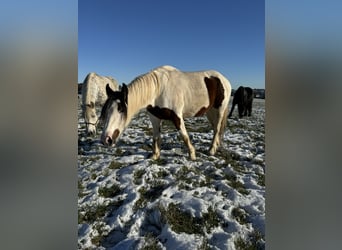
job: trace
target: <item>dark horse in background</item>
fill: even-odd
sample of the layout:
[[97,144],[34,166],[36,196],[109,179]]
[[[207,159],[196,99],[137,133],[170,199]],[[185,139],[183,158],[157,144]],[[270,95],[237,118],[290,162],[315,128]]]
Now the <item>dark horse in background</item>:
[[231,117],[236,104],[238,105],[239,118],[241,118],[244,116],[251,116],[253,99],[254,95],[253,91],[254,90],[249,87],[245,87],[241,86],[235,91],[231,110],[228,116],[229,118]]

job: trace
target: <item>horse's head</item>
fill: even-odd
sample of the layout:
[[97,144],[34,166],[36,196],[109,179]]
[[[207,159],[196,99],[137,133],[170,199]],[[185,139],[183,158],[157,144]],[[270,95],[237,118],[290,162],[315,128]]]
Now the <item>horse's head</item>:
[[96,134],[96,124],[98,119],[96,113],[95,105],[94,102],[89,103],[91,104],[86,104],[83,109],[84,111],[84,117],[86,125],[86,129],[87,133],[93,136]]
[[104,122],[104,126],[103,131],[101,138],[102,144],[112,146],[117,140],[123,131],[124,130],[127,118],[127,105],[128,103],[127,98],[128,94],[128,90],[127,85],[123,84],[120,91],[113,91],[109,86],[107,83],[106,88],[106,92],[108,97],[102,109],[101,114],[101,118]]

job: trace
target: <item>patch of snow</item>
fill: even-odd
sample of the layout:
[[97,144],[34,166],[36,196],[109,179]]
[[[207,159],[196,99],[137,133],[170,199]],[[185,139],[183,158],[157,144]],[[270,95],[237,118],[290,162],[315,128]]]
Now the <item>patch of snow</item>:
[[[205,117],[201,117],[185,120],[192,143],[196,149],[197,161],[191,161],[188,156],[188,151],[176,130],[166,122],[162,128],[162,140],[161,159],[157,161],[148,159],[152,152],[151,124],[145,111],[139,113],[122,135],[116,147],[105,147],[99,142],[100,127],[96,139],[85,136],[85,126],[79,105],[78,171],[79,181],[79,192],[78,205],[79,211],[78,244],[80,249],[88,248],[105,249],[139,249],[150,243],[147,239],[152,239],[163,249],[198,249],[203,243],[213,249],[235,249],[235,241],[240,237],[246,239],[248,234],[256,231],[261,233],[263,244],[265,240],[265,190],[264,181],[266,168],[265,163],[265,143],[264,136],[265,104],[263,99],[254,101],[252,117],[238,119],[234,117],[228,121],[222,144],[216,155],[210,156],[208,152],[213,134]],[[210,230],[203,229],[203,234],[176,233],[161,212],[161,208],[167,209],[170,204],[178,204],[181,209],[196,218],[203,218],[210,208],[214,210],[220,222]],[[100,189],[113,187],[113,184],[121,189],[113,196],[104,196],[99,194]],[[238,209],[244,212],[245,219],[241,221],[234,212]]]

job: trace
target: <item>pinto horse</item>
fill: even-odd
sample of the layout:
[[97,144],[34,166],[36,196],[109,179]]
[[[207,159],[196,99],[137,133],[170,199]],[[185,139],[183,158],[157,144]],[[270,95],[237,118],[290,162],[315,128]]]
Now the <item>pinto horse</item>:
[[115,90],[119,89],[118,88],[118,84],[116,80],[111,77],[101,76],[95,73],[89,73],[86,77],[83,83],[82,90],[82,107],[84,119],[86,124],[86,128],[87,134],[94,135],[96,134],[96,127],[98,119],[96,112],[96,106],[102,106],[105,102],[107,98],[106,89],[106,84],[109,82],[110,87]]
[[209,153],[214,156],[218,147],[226,125],[228,110],[228,105],[231,94],[231,87],[230,83],[223,75],[216,71],[183,72],[171,66],[162,66],[136,78],[128,85],[123,84],[120,91],[113,91],[108,84],[106,87],[108,98],[102,109],[101,116],[104,121],[104,127],[101,140],[104,145],[113,145],[118,139],[124,130],[129,124],[133,116],[140,110],[144,108],[148,111],[153,128],[153,153],[152,158],[157,160],[160,156],[160,145],[161,141],[160,132],[161,120],[171,120],[181,135],[189,150],[189,155],[192,160],[196,159],[195,149],[191,143],[184,122],[184,118],[206,115],[214,130],[214,135]]

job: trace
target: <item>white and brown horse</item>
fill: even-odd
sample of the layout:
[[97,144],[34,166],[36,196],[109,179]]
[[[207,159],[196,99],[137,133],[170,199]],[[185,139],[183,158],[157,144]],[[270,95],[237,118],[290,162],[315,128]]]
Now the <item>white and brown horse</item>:
[[111,77],[101,76],[95,73],[89,73],[86,77],[83,83],[82,90],[82,106],[83,114],[86,125],[86,129],[88,134],[95,135],[96,133],[96,127],[98,120],[96,111],[96,107],[103,105],[107,99],[106,84],[108,83],[110,87],[114,90],[118,90],[118,84],[116,80]]
[[101,140],[106,145],[111,145],[116,142],[124,130],[129,124],[133,116],[141,109],[146,108],[149,113],[153,128],[153,159],[158,159],[160,156],[160,128],[161,120],[171,120],[182,136],[189,150],[190,159],[196,159],[195,150],[191,143],[185,127],[183,118],[200,116],[206,114],[209,121],[213,127],[214,135],[209,153],[214,155],[218,147],[226,125],[228,110],[228,105],[231,94],[231,87],[230,83],[223,75],[216,71],[183,72],[171,66],[162,66],[136,78],[127,86],[123,84],[120,91],[113,91],[108,84],[106,87],[108,98],[102,110],[101,115],[105,122]]

